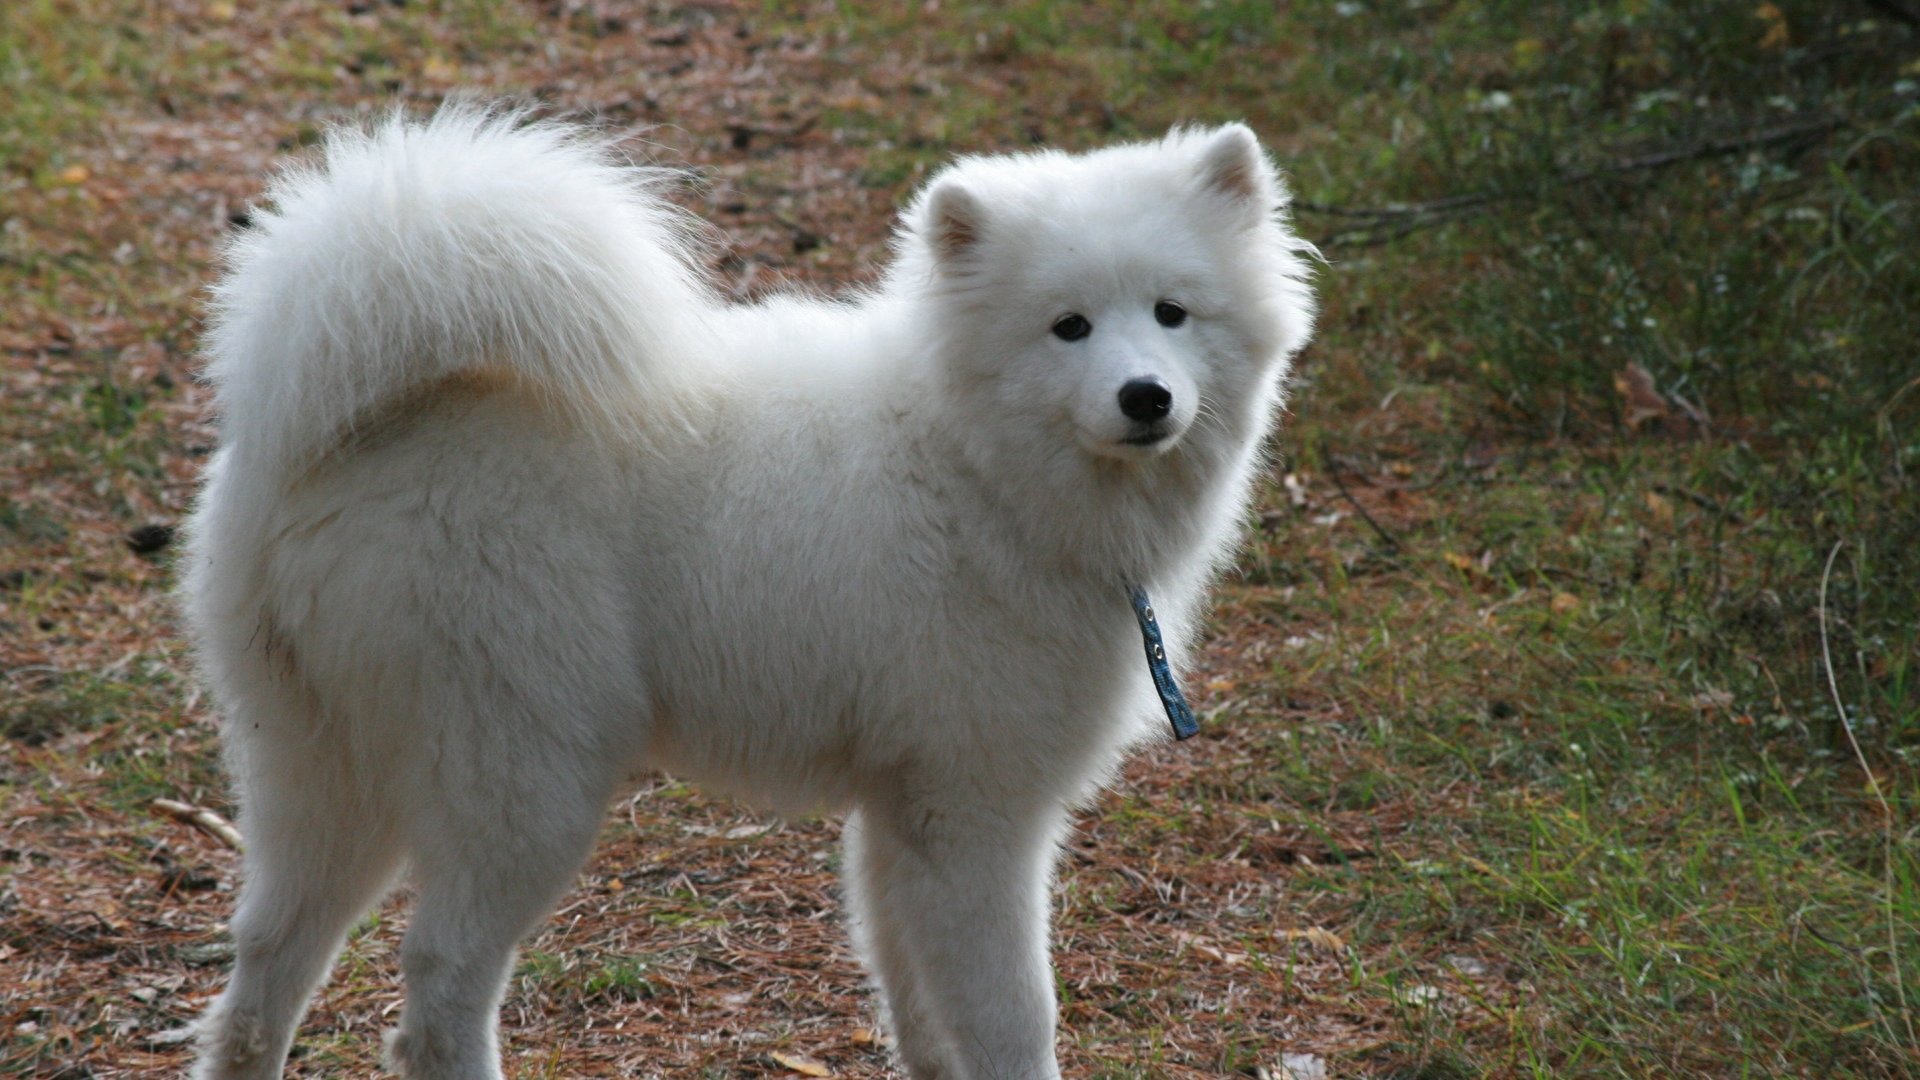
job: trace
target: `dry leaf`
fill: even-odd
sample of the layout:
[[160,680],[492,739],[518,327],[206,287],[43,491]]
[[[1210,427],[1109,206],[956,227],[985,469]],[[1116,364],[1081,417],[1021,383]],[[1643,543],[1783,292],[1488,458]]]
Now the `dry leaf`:
[[1674,514],[1670,501],[1656,492],[1648,491],[1645,496],[1645,502],[1650,512],[1658,523],[1665,524],[1672,522]]
[[1309,498],[1303,478],[1297,473],[1290,472],[1284,475],[1282,482],[1290,504],[1297,508],[1305,508],[1309,502]]
[[1668,411],[1666,403],[1657,391],[1652,376],[1639,364],[1630,364],[1614,375],[1614,388],[1626,398],[1623,419],[1629,430],[1636,430],[1647,420],[1666,417]]
[[1310,1053],[1287,1053],[1282,1055],[1280,1074],[1287,1080],[1326,1080],[1329,1074],[1324,1059]]
[[1777,6],[1771,3],[1762,3],[1754,14],[1766,24],[1766,31],[1758,46],[1761,50],[1771,50],[1783,48],[1791,43],[1791,37],[1784,14]]
[[1310,943],[1327,952],[1338,952],[1345,949],[1345,942],[1340,936],[1333,932],[1320,927],[1311,927],[1306,932],[1305,936]]
[[1706,711],[1729,708],[1732,704],[1734,699],[1731,692],[1723,690],[1710,688],[1694,695],[1690,702],[1697,708]]
[[1401,988],[1394,996],[1401,1005],[1411,1008],[1425,1008],[1440,1000],[1441,992],[1436,988],[1425,984]]
[[871,1045],[875,1040],[875,1035],[871,1028],[861,1027],[853,1030],[849,1037],[849,1042],[858,1045]]
[[180,1045],[190,1042],[195,1036],[197,1032],[193,1026],[183,1026],[150,1034],[145,1037],[145,1041],[151,1046],[162,1047],[168,1047]]
[[1229,966],[1233,966],[1245,963],[1248,959],[1247,954],[1224,951],[1208,942],[1204,937],[1183,931],[1174,931],[1175,938],[1199,954]]
[[1281,932],[1281,936],[1296,939],[1303,939],[1319,950],[1330,953],[1338,953],[1345,949],[1345,942],[1338,934],[1321,927],[1316,926],[1301,930],[1287,930]]
[[1487,965],[1481,960],[1474,957],[1454,954],[1444,957],[1445,963],[1459,974],[1472,978],[1486,975],[1488,971]]
[[769,1055],[777,1063],[795,1072],[814,1077],[831,1077],[835,1074],[825,1065],[808,1058],[776,1051]]

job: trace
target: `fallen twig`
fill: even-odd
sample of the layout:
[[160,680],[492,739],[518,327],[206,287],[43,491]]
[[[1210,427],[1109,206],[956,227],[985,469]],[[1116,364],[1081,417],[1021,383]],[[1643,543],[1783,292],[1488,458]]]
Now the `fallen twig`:
[[1652,490],[1661,494],[1685,499],[1699,507],[1731,523],[1738,524],[1742,521],[1742,516],[1708,496],[1684,487],[1662,483],[1651,484]]
[[1373,518],[1359,501],[1351,493],[1341,479],[1338,467],[1328,467],[1327,474],[1339,492],[1355,510],[1360,518],[1379,536],[1385,546],[1385,554],[1389,557],[1398,555],[1403,549],[1399,541]]
[[1827,558],[1820,582],[1818,613],[1818,623],[1824,674],[1836,709],[1837,719],[1856,760],[1864,774],[1868,792],[1876,802],[1883,818],[1884,902],[1888,936],[1888,953],[1896,999],[1909,1046],[1920,1046],[1920,1037],[1916,1034],[1901,972],[1897,921],[1894,913],[1893,812],[1876,775],[1869,764],[1855,735],[1837,684],[1830,652],[1827,610],[1828,584],[1835,559],[1847,542],[1844,538],[1835,543]]
[[245,849],[241,835],[235,826],[216,813],[208,809],[166,798],[155,798],[151,804],[153,809],[178,820],[196,827],[221,841],[237,852]]
[[[1377,208],[1351,208],[1298,200],[1291,205],[1303,213],[1361,220],[1361,224],[1334,230],[1315,242],[1322,247],[1344,244],[1375,245],[1396,239],[1409,233],[1483,211],[1492,204],[1524,197],[1526,190],[1491,190],[1472,192],[1419,203],[1393,205]],[[1830,131],[1843,125],[1842,118],[1830,115],[1724,138],[1708,140],[1685,147],[1619,159],[1593,169],[1559,173],[1547,182],[1553,186],[1573,186],[1620,174],[1654,169],[1701,158],[1797,141]]]

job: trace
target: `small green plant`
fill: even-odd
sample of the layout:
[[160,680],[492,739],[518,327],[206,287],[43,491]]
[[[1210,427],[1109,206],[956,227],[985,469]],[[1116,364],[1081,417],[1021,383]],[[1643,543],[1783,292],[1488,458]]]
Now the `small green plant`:
[[138,425],[146,405],[144,395],[136,388],[124,387],[109,373],[93,382],[84,393],[85,408],[94,425],[101,434],[109,438],[124,436]]
[[654,969],[653,959],[642,956],[608,956],[592,954],[528,951],[521,960],[517,978],[523,995],[576,1009],[643,1000],[656,996],[657,990],[649,975]]

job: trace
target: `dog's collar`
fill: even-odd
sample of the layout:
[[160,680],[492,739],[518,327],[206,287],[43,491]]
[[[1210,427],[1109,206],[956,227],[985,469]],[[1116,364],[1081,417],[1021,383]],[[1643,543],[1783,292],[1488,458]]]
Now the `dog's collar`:
[[1129,597],[1142,634],[1149,670],[1157,692],[1171,725],[1176,740],[1184,740],[1198,733],[1199,727],[1172,674],[1160,630],[1151,604],[1143,588],[1131,584],[1128,588]]

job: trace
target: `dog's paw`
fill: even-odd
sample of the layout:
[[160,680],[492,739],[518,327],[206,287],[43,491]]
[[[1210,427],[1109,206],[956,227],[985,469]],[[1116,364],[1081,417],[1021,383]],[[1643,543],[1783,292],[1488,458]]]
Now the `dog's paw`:
[[264,1025],[255,1014],[242,1010],[218,1010],[199,1023],[196,1039],[199,1050],[199,1059],[192,1073],[193,1080],[237,1080],[258,1075],[267,1047],[268,1038]]
[[417,1039],[404,1033],[398,1028],[390,1028],[383,1033],[383,1065],[390,1071],[404,1078],[413,1078],[425,1075],[418,1053]]

